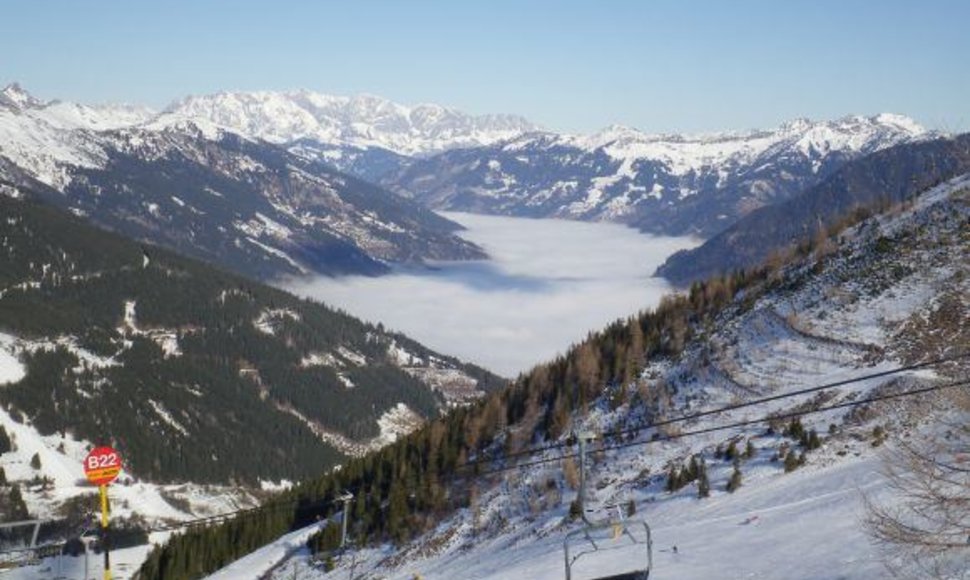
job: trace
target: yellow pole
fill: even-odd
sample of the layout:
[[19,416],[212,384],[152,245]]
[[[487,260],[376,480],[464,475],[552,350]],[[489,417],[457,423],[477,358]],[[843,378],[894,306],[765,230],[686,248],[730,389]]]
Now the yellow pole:
[[99,485],[101,505],[102,543],[102,547],[104,551],[104,580],[111,580],[110,561],[110,541],[108,536],[109,522],[109,507],[107,489],[107,485]]

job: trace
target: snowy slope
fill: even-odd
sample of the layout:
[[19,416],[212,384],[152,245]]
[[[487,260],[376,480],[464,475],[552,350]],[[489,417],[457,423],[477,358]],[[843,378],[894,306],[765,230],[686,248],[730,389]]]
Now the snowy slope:
[[[798,445],[779,431],[766,431],[766,414],[811,409],[970,377],[968,360],[879,378],[869,376],[916,361],[959,353],[959,345],[970,344],[970,237],[970,176],[962,176],[923,194],[917,201],[842,232],[842,246],[823,250],[779,273],[776,287],[747,305],[741,298],[677,359],[650,360],[640,380],[668,385],[670,417],[853,378],[852,384],[694,420],[675,429],[689,431],[754,419],[750,425],[673,440],[652,442],[653,428],[640,431],[633,446],[593,454],[587,502],[592,520],[616,518],[614,506],[635,503],[637,516],[649,522],[654,532],[655,577],[687,580],[712,578],[885,579],[884,553],[872,545],[860,525],[864,496],[895,502],[881,473],[881,447],[894,447],[896,440],[924,440],[942,435],[943,425],[966,425],[966,412],[955,408],[946,391],[808,415],[801,422],[821,435],[821,448],[806,452],[806,464],[787,474],[779,457]],[[482,481],[473,507],[461,510],[426,535],[398,549],[388,546],[356,552],[357,573],[389,578],[512,578],[551,579],[563,577],[562,543],[566,532],[580,528],[565,517],[576,492],[568,483],[558,460],[564,450],[551,450],[527,459],[546,458],[551,462],[529,466]],[[575,428],[601,433],[647,421],[646,406],[625,404],[611,410],[608,391],[585,417],[575,417]],[[711,483],[711,497],[700,499],[693,483],[673,493],[664,491],[668,467],[682,464],[692,456],[704,457]],[[272,577],[344,578],[350,569],[349,557],[328,575],[299,553]],[[731,441],[753,444],[754,455],[741,461],[742,487],[732,494],[725,490],[733,465],[716,454]],[[629,570],[639,561],[634,552],[589,558],[583,578]]]
[[248,580],[268,574],[277,564],[292,555],[297,554],[304,550],[307,540],[326,525],[325,520],[287,534],[276,541],[231,564],[223,569],[207,577],[208,580]]
[[[23,496],[32,517],[46,519],[59,517],[56,510],[65,501],[74,497],[96,493],[97,489],[87,482],[82,465],[83,459],[99,442],[80,440],[68,434],[41,435],[21,413],[0,408],[0,424],[9,436],[14,449],[0,455],[0,465],[8,482],[22,485]],[[255,498],[243,489],[225,486],[161,485],[142,482],[123,470],[115,485],[111,486],[112,513],[123,518],[138,513],[151,523],[182,520],[197,516],[208,516],[255,504]],[[16,355],[24,346],[24,342],[7,334],[0,334],[0,386],[20,380],[27,371]],[[40,469],[35,469],[29,464],[35,455],[40,459]],[[50,485],[39,483],[48,478]]]
[[106,159],[104,148],[90,131],[89,121],[108,122],[104,116],[79,106],[72,111],[63,105],[50,105],[42,103],[15,84],[0,90],[0,155],[8,158],[44,183],[59,188],[70,182],[68,168],[74,166],[93,168],[103,167]]
[[[886,576],[879,554],[855,523],[862,514],[862,490],[873,495],[884,494],[884,482],[878,477],[879,462],[871,457],[817,469],[807,469],[762,485],[752,485],[731,495],[723,494],[703,502],[687,499],[649,508],[647,514],[654,543],[654,573],[650,577],[672,580],[693,580],[757,578],[766,579],[880,579]],[[564,576],[562,533],[536,532],[536,526],[527,526],[508,535],[486,541],[475,549],[446,558],[420,560],[379,575],[390,580],[412,580],[417,573],[425,580],[460,578],[470,580],[561,580]],[[575,577],[584,579],[631,571],[645,558],[637,547],[623,547],[605,555],[592,555],[574,569]],[[278,580],[291,579],[296,572],[300,578],[346,578],[346,568],[327,575],[313,566],[305,555],[297,555],[272,577]],[[360,568],[367,570],[386,553],[372,550]],[[266,569],[279,550],[263,550],[261,569]],[[604,546],[623,546],[622,542],[607,539]],[[555,513],[548,520],[560,520],[565,513]]]

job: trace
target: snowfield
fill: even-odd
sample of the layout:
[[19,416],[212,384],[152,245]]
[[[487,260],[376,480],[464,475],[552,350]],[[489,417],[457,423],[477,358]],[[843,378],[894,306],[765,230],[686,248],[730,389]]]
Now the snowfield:
[[8,383],[16,383],[24,377],[26,372],[24,367],[15,354],[14,346],[17,338],[7,334],[0,333],[0,385]]

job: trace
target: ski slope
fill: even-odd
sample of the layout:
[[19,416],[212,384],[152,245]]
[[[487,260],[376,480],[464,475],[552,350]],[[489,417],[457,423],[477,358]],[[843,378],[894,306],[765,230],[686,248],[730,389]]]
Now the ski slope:
[[[644,519],[651,527],[654,545],[652,579],[672,580],[787,579],[818,580],[882,580],[887,573],[881,562],[881,554],[870,542],[858,524],[863,511],[863,494],[878,498],[886,491],[876,454],[857,461],[846,461],[819,468],[807,468],[756,486],[746,485],[733,494],[721,493],[702,501],[686,496],[673,501],[643,502],[635,519]],[[363,550],[358,555],[358,571],[370,577],[404,580],[423,579],[505,580],[510,579],[557,580],[564,578],[563,540],[567,531],[581,527],[577,524],[551,532],[542,532],[543,522],[477,545],[473,551],[411,562],[389,572],[379,564],[390,553],[389,549]],[[256,577],[283,561],[285,554],[292,553],[295,542],[307,539],[311,527],[290,534],[211,576],[209,580],[242,580]],[[633,570],[643,565],[642,552],[635,547],[583,558],[573,572],[576,580]],[[312,564],[306,549],[297,552],[269,577],[280,580],[296,577],[307,580],[346,578],[349,570],[342,566],[328,574]],[[558,522],[565,514],[563,510],[547,516]]]
[[[797,472],[764,485],[743,487],[734,494],[723,494],[701,501],[690,498],[641,509],[639,515],[652,527],[655,569],[650,578],[673,580],[699,580],[743,578],[833,579],[837,578],[878,579],[886,577],[877,552],[857,525],[862,507],[862,490],[872,493],[882,489],[883,483],[876,473],[878,462],[870,460],[841,464],[822,470]],[[423,562],[388,578],[411,578],[415,572],[427,580],[438,578],[555,580],[565,578],[561,532],[520,548],[513,545],[488,545],[472,554],[439,561]],[[588,578],[635,569],[642,561],[637,550],[620,550],[598,558],[593,554],[577,571],[576,578]]]
[[279,563],[301,551],[305,552],[305,545],[308,539],[326,525],[327,521],[322,521],[285,535],[276,541],[240,559],[219,571],[207,577],[208,580],[249,580],[262,577],[269,572]]

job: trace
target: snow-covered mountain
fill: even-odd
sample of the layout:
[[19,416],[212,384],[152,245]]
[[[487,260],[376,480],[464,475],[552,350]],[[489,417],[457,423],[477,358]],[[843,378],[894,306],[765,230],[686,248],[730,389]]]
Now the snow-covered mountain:
[[386,270],[388,262],[413,262],[428,259],[464,259],[484,256],[481,250],[455,236],[459,226],[436,215],[417,204],[333,169],[332,165],[314,161],[258,139],[241,136],[204,119],[158,119],[149,111],[132,107],[92,107],[61,102],[43,103],[14,84],[0,92],[0,177],[37,193],[44,199],[132,237],[172,247],[187,254],[263,278],[314,273],[378,273]]
[[849,162],[822,181],[789,199],[751,212],[698,247],[675,253],[657,270],[657,274],[680,286],[725,273],[753,267],[765,260],[772,253],[791,251],[800,243],[813,239],[860,209],[868,210],[910,199],[932,185],[970,171],[970,133],[895,146]]
[[820,181],[845,162],[894,145],[928,138],[934,135],[906,116],[886,114],[870,117],[853,116],[833,121],[794,120],[773,130],[700,136],[654,135],[618,125],[591,135],[577,136],[546,133],[527,134],[496,145],[447,152],[412,163],[383,181],[394,190],[419,200],[432,208],[519,216],[621,221],[654,233],[711,235],[754,209],[786,199]]
[[373,95],[335,96],[302,90],[289,92],[225,92],[203,96],[190,96],[169,106],[152,124],[165,125],[182,120],[204,120],[242,135],[281,144],[302,140],[310,140],[325,144],[363,149],[376,147],[404,155],[421,155],[455,148],[487,145],[539,129],[536,125],[520,117],[511,115],[470,115],[435,104],[405,106]]
[[[112,128],[125,125],[125,120],[112,116],[111,111],[64,103],[45,103],[32,96],[17,84],[11,84],[0,91],[0,156],[5,157],[40,181],[55,188],[62,187],[70,180],[68,175],[70,167],[98,168],[102,166],[106,157],[104,147],[94,132],[95,126],[103,123]],[[139,122],[145,119],[140,116],[127,115],[125,119]]]

